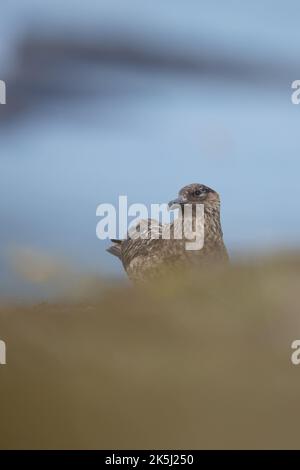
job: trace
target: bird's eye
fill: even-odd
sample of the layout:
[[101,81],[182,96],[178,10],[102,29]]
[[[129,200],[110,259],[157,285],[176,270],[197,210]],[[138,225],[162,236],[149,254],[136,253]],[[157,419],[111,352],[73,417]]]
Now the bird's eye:
[[200,190],[196,190],[194,193],[195,196],[200,196],[201,192]]

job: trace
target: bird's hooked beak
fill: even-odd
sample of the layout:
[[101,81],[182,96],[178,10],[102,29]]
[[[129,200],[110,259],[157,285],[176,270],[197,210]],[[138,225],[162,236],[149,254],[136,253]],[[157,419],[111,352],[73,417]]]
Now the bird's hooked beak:
[[[181,206],[187,202],[187,200],[181,196],[178,197],[178,198],[171,200],[168,204],[168,209],[171,210],[174,208],[178,208],[179,205],[180,206]],[[176,206],[177,206],[177,207],[173,207]]]

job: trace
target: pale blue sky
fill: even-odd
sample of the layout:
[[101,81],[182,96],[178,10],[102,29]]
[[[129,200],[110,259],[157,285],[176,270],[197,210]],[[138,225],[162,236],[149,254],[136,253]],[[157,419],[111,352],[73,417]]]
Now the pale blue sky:
[[[96,93],[78,100],[55,95],[56,80],[60,84],[59,70],[52,68],[47,79],[53,86],[51,99],[41,100],[15,121],[0,120],[1,155],[0,169],[2,233],[0,237],[2,261],[12,246],[31,246],[56,255],[62,254],[87,270],[122,276],[121,265],[104,251],[107,244],[96,239],[96,206],[101,202],[116,202],[119,194],[127,194],[130,202],[164,202],[174,197],[181,186],[193,182],[201,182],[218,190],[222,196],[223,206],[222,214],[225,239],[230,252],[264,250],[276,247],[298,247],[300,231],[298,202],[300,198],[299,173],[300,140],[299,136],[300,106],[291,105],[291,82],[300,78],[298,46],[300,38],[299,20],[300,6],[296,1],[280,2],[262,1],[242,2],[234,1],[222,2],[173,1],[156,2],[134,1],[37,2],[28,0],[20,2],[15,1],[3,6],[5,25],[0,34],[0,64],[9,89],[9,78],[18,63],[17,45],[27,31],[47,37],[62,37],[105,42],[107,37],[118,37],[120,32],[145,40],[155,49],[176,55],[178,51],[186,57],[208,57],[217,63],[238,64],[242,70],[247,63],[246,73],[220,74],[217,67],[196,75],[161,69],[153,69],[127,64],[75,64],[73,73],[64,78],[72,87],[77,80],[88,90],[97,90],[97,84],[122,86],[126,92],[105,96]],[[16,280],[4,262],[1,276],[3,289],[11,289]]]

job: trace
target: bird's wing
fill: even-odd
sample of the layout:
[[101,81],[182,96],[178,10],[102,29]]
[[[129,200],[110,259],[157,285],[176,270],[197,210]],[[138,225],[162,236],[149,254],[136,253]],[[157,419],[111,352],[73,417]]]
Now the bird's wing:
[[121,251],[122,244],[122,240],[112,239],[111,240],[113,243],[106,251],[122,260],[122,249]]

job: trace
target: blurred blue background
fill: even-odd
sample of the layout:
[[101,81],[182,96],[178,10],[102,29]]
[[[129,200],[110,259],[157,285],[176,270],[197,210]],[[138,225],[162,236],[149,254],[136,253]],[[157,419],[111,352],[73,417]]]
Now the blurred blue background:
[[57,1],[12,0],[1,2],[0,57],[0,78],[7,82],[7,105],[0,106],[1,264],[1,293],[26,292],[29,287],[12,270],[9,253],[27,246],[68,260],[86,271],[112,276],[124,276],[120,262],[104,251],[109,243],[96,239],[96,206],[102,202],[117,203],[118,194],[127,194],[130,202],[166,202],[175,196],[179,188],[191,182],[205,183],[218,191],[222,197],[222,217],[225,240],[232,255],[298,247],[300,231],[298,202],[300,198],[299,175],[300,141],[299,137],[300,107],[291,104],[291,82],[300,78],[299,55],[300,33],[300,5],[298,1],[253,0],[249,2],[212,0],[164,0],[152,2],[144,0],[113,0]]

